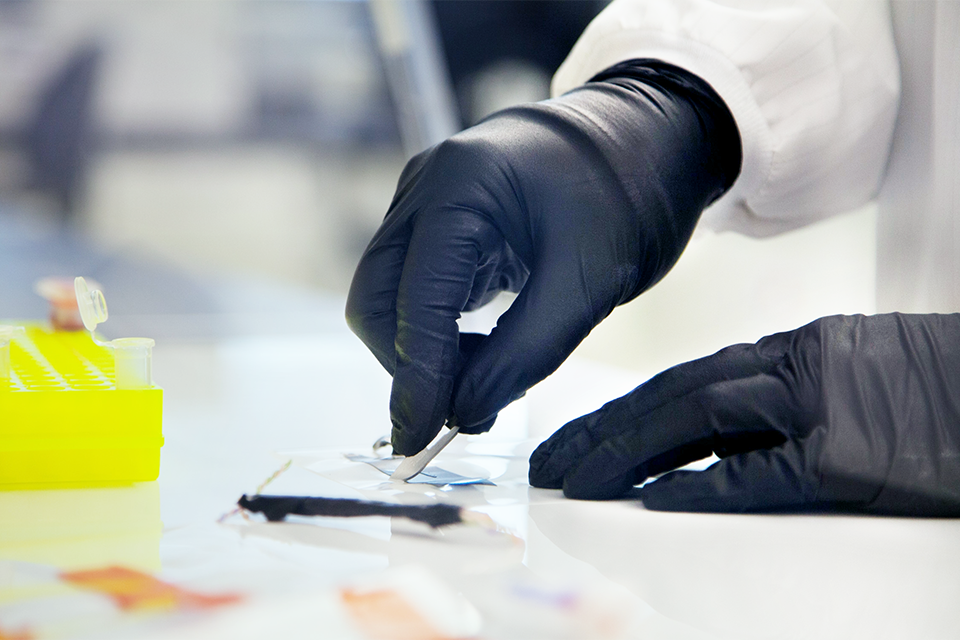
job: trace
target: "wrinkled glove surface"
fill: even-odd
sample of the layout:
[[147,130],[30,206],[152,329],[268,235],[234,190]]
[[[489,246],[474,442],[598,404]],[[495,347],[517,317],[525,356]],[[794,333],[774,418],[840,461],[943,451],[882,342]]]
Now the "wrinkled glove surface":
[[942,315],[825,316],[797,330],[769,336],[754,344],[733,345],[711,356],[674,367],[595,412],[566,424],[531,455],[529,476],[532,486],[563,489],[567,497],[587,499],[616,498],[645,480],[715,453],[722,459],[704,471],[674,471],[644,485],[639,492],[645,507],[661,510],[724,512],[746,512],[803,509],[851,511],[895,515],[960,516],[960,314]]
[[[618,305],[630,300],[662,278],[677,260],[705,207],[729,188],[741,168],[740,138],[731,114],[708,84],[681,69],[654,60],[634,60],[610,68],[585,85],[557,99],[506,109],[413,158],[404,169],[385,220],[363,255],[351,285],[346,312],[348,323],[393,377],[390,411],[394,452],[408,456],[426,447],[445,422],[467,434],[489,430],[498,411],[555,370],[586,335]],[[462,312],[481,306],[503,290],[520,293],[489,336],[459,333],[456,321]]]

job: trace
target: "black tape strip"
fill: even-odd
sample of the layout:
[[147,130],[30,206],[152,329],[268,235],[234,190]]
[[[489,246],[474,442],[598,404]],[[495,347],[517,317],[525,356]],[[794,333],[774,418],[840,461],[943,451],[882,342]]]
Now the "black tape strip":
[[460,507],[447,504],[417,505],[402,505],[380,502],[350,499],[296,496],[281,496],[257,495],[250,497],[243,495],[237,503],[240,507],[249,511],[263,513],[269,521],[281,521],[289,514],[312,516],[348,517],[375,516],[402,517],[425,523],[434,528],[462,522]]

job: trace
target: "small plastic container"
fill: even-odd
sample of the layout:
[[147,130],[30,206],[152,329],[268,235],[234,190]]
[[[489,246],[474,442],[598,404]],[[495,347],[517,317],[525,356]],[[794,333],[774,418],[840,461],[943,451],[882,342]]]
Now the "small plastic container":
[[74,284],[77,306],[84,327],[91,332],[94,342],[113,350],[117,389],[140,389],[152,387],[152,349],[155,345],[155,340],[148,338],[132,337],[115,339],[107,343],[98,342],[93,334],[98,324],[109,318],[105,298],[99,289],[90,289],[83,277],[76,277]]
[[148,338],[122,338],[113,340],[109,343],[114,351],[115,372],[117,389],[137,389],[150,388],[152,384],[152,349],[155,344],[155,340]]

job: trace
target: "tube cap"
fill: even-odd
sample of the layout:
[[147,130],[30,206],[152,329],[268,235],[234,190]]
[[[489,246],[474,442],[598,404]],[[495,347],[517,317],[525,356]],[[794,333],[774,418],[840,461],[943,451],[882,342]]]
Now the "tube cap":
[[107,306],[102,291],[98,289],[90,290],[86,282],[83,277],[77,277],[74,282],[74,286],[79,309],[82,321],[85,328],[89,331],[94,331],[98,324],[104,322],[108,317]]

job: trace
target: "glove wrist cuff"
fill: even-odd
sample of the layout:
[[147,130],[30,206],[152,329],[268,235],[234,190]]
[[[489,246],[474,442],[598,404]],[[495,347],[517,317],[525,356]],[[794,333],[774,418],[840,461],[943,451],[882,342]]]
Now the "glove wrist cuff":
[[740,172],[742,165],[742,141],[733,115],[723,100],[709,84],[698,76],[674,65],[655,59],[631,59],[619,63],[602,71],[591,78],[588,83],[622,81],[651,85],[679,99],[685,100],[695,108],[701,119],[704,130],[704,153],[711,171],[718,177],[718,188],[710,197],[708,204],[712,203],[730,189]]

